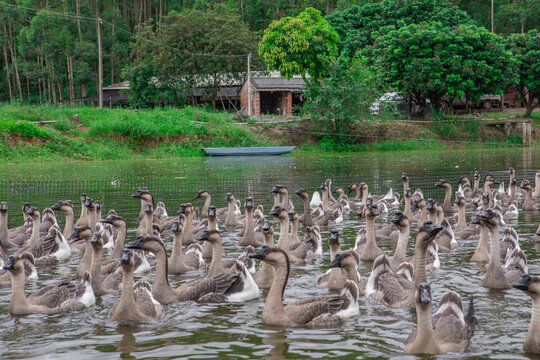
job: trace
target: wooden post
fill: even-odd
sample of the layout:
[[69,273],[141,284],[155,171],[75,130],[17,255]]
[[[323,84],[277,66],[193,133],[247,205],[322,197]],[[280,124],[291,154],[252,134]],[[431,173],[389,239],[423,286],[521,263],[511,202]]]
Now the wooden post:
[[99,107],[102,108],[103,106],[103,55],[102,51],[101,32],[101,22],[102,22],[101,18],[97,18],[97,23],[98,47],[98,85],[99,103]]
[[251,116],[252,114],[251,94],[250,75],[250,67],[251,53],[249,53],[247,59],[247,82],[248,102],[248,116]]
[[532,140],[532,125],[530,120],[528,121],[523,122],[523,145],[527,146],[531,146]]

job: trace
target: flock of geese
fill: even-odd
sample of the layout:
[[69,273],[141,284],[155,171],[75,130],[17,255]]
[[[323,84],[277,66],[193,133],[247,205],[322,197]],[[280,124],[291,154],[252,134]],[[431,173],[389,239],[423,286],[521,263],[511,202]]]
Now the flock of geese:
[[[428,273],[442,266],[438,253],[455,250],[462,240],[479,239],[471,261],[487,263],[487,270],[480,285],[487,288],[504,290],[512,287],[523,291],[532,298],[533,308],[531,322],[523,347],[526,352],[540,353],[540,277],[528,275],[526,254],[521,250],[516,230],[505,226],[505,220],[518,217],[519,211],[540,211],[540,171],[536,175],[536,189],[525,179],[518,188],[514,169],[509,169],[509,189],[499,186],[492,174],[486,174],[480,188],[480,174],[476,171],[473,178],[462,176],[454,195],[450,181],[441,180],[435,185],[446,190],[442,205],[430,198],[425,199],[421,189],[410,190],[408,174],[402,173],[403,197],[391,190],[385,195],[371,195],[366,183],[348,185],[348,197],[344,188],[336,187],[332,192],[332,180],[328,180],[311,196],[304,188],[294,191],[303,201],[303,212],[296,213],[288,188],[282,185],[273,186],[274,205],[268,215],[280,226],[276,244],[272,223],[251,197],[245,198],[242,215],[240,202],[230,193],[225,197],[228,207],[216,208],[208,191],[200,190],[194,200],[205,199],[200,211],[190,203],[182,204],[176,216],[169,216],[163,202],[156,203],[148,188],[141,188],[131,197],[141,199],[135,241],[126,243],[128,228],[126,220],[112,209],[102,218],[102,204],[82,193],[80,217],[76,220],[72,200],[60,201],[42,212],[27,203],[22,206],[24,224],[8,230],[8,204],[0,203],[0,286],[11,286],[12,292],[8,310],[12,315],[53,314],[82,310],[95,304],[96,297],[108,294],[121,295],[108,316],[111,321],[160,321],[167,304],[187,301],[210,302],[242,302],[260,297],[260,289],[268,289],[262,316],[262,323],[286,327],[334,327],[359,314],[359,301],[394,308],[416,308],[418,328],[411,333],[405,345],[408,354],[439,354],[464,351],[473,336],[477,324],[473,297],[469,299],[466,313],[460,294],[447,291],[440,299],[434,315]],[[330,227],[328,242],[331,262],[328,270],[318,277],[317,286],[330,289],[329,295],[307,298],[284,305],[283,298],[292,265],[324,257],[321,233],[321,227]],[[25,284],[37,279],[37,269],[65,261],[72,256],[80,256],[75,276],[41,288],[28,297],[25,292]],[[333,228],[350,213],[363,219],[365,225],[358,230],[354,248],[342,250],[340,232]],[[237,234],[238,244],[243,250],[237,258],[227,261],[220,233],[242,227]],[[205,278],[174,287],[169,283],[168,276],[207,267]],[[135,275],[156,269],[153,284],[134,280]],[[373,262],[372,271],[367,279],[361,279],[358,269],[361,262]],[[377,245],[384,240],[396,242],[395,251],[391,258]],[[414,238],[414,255],[406,256],[413,223],[419,228]],[[388,224],[376,224],[375,219],[383,214],[392,215]],[[62,230],[55,219],[58,212],[65,216],[65,225]],[[540,227],[532,240],[540,244]],[[171,239],[173,248],[168,252],[165,241]],[[473,214],[469,224],[466,220],[466,213]],[[304,236],[298,233],[301,224]],[[255,260],[262,261],[257,268]]]

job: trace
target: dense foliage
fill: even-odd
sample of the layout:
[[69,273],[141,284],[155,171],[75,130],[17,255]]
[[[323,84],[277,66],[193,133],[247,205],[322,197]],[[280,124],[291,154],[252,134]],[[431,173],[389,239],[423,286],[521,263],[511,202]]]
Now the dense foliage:
[[507,44],[516,61],[516,70],[517,84],[516,88],[519,92],[522,100],[526,105],[526,116],[530,117],[535,107],[538,106],[538,98],[540,98],[540,33],[534,29],[525,34],[514,34],[507,38]]
[[453,28],[438,22],[413,24],[389,31],[386,35],[376,39],[373,50],[378,59],[377,63],[386,81],[401,91],[412,95],[416,103],[422,105],[428,99],[435,104],[446,94],[450,99],[464,97],[474,100],[487,93],[502,93],[510,83],[512,71],[512,56],[504,47],[503,40],[485,29],[470,25],[461,25]]
[[294,75],[300,75],[305,78],[307,74],[316,79],[322,78],[325,74],[326,67],[337,55],[337,44],[339,37],[335,31],[321,15],[320,11],[313,8],[308,8],[296,17],[285,17],[271,23],[269,27],[265,30],[263,38],[259,46],[259,53],[264,59],[266,64],[269,68],[279,70],[283,76],[289,79]]

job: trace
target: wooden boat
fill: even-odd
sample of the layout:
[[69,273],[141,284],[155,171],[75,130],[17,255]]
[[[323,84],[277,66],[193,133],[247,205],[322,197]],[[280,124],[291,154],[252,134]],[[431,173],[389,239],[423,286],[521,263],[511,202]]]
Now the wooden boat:
[[203,148],[203,149],[207,155],[216,156],[249,156],[272,155],[279,155],[288,153],[295,149],[295,146],[278,146],[276,147],[242,147],[220,148]]

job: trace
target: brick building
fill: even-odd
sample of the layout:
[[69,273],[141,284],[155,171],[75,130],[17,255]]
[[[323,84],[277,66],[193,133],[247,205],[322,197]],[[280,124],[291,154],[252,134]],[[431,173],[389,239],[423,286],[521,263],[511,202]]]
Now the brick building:
[[[271,72],[269,76],[253,76],[249,87],[251,91],[251,115],[256,116],[265,114],[280,115],[292,115],[295,110],[295,106],[303,104],[304,100],[302,92],[305,88],[304,80],[300,77],[294,77],[289,80],[281,78],[279,72]],[[247,80],[242,87],[241,92],[241,108],[247,110],[248,108],[248,84]]]

